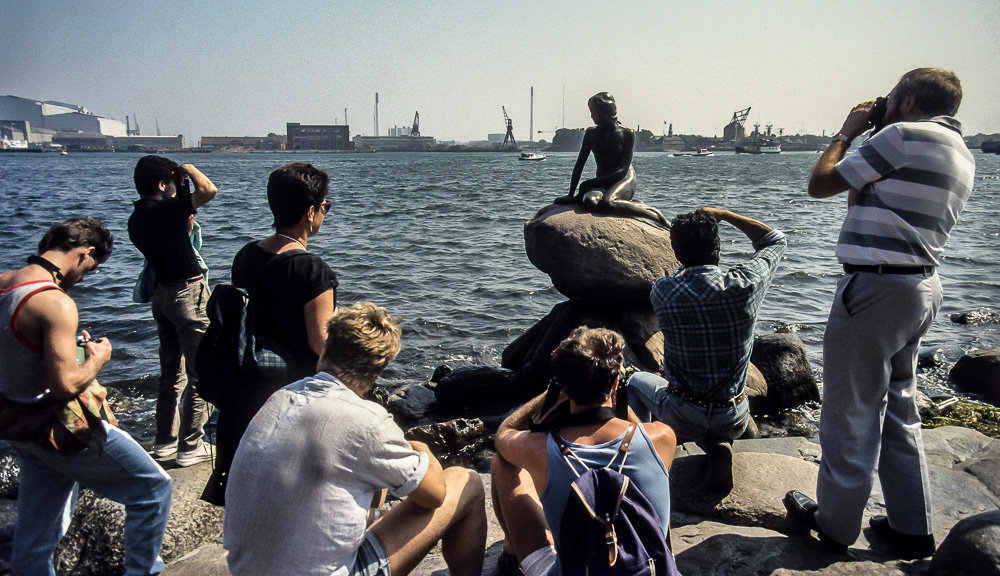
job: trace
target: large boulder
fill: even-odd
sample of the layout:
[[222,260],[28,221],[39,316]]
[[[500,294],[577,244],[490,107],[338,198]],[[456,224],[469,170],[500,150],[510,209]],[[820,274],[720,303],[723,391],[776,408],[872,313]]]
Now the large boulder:
[[952,369],[949,376],[956,387],[962,390],[982,395],[988,401],[996,405],[1000,405],[1000,347],[996,347],[970,352],[961,358]]
[[928,572],[928,576],[1000,576],[1000,511],[992,511],[964,518],[956,524],[934,554]]
[[677,268],[678,264],[671,248],[670,232],[645,220],[587,212],[578,204],[568,205],[550,205],[543,208],[525,224],[524,232],[526,253],[529,260],[535,267],[549,275],[555,288],[567,297],[594,300],[617,300],[648,303],[650,290],[654,281]]
[[439,411],[446,414],[476,416],[500,413],[523,402],[534,395],[522,385],[520,375],[515,371],[508,369],[482,365],[459,366],[440,377],[434,390]]
[[761,400],[756,400],[752,409],[755,414],[775,415],[786,409],[796,407],[808,402],[820,402],[820,392],[809,362],[804,343],[794,334],[780,333],[759,336],[755,338],[751,361],[760,371],[767,383],[767,395]]
[[739,452],[734,455],[733,466],[734,488],[727,495],[706,491],[705,482],[708,466],[708,457],[703,455],[676,458],[670,471],[671,505],[673,510],[719,520],[732,524],[748,526],[759,526],[775,530],[796,530],[794,520],[789,520],[781,500],[787,491],[795,489],[805,490],[816,485],[818,467],[795,457],[777,454]]
[[535,395],[545,389],[553,375],[550,365],[550,354],[577,327],[605,328],[619,332],[624,337],[627,347],[625,354],[625,364],[648,372],[662,372],[663,363],[663,339],[650,303],[608,302],[591,302],[583,300],[570,300],[556,305],[546,316],[508,346],[502,354],[501,366],[521,374],[522,386],[528,396]]

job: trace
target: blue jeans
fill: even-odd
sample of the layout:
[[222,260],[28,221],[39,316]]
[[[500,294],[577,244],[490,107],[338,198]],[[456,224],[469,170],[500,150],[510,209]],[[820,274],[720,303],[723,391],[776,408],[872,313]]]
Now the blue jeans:
[[54,575],[53,551],[69,525],[79,486],[87,488],[104,497],[125,505],[124,554],[125,574],[132,576],[159,574],[164,566],[159,554],[171,504],[171,479],[155,461],[125,432],[106,424],[108,435],[103,455],[86,448],[74,454],[64,454],[47,450],[33,444],[15,443],[20,467],[20,484],[11,562],[14,574],[29,576]]
[[693,441],[703,450],[707,452],[715,442],[722,440],[734,440],[742,435],[749,423],[749,402],[745,399],[739,403],[720,404],[709,409],[685,400],[680,396],[669,392],[669,381],[653,373],[637,372],[628,380],[629,405],[640,420],[647,421],[655,419],[664,423],[671,427],[679,439]]

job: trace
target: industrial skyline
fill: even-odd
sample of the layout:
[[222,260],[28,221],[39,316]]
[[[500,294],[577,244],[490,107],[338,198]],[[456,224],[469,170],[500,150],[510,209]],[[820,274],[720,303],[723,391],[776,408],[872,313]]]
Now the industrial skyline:
[[594,93],[607,90],[616,95],[621,123],[660,134],[668,122],[676,133],[719,136],[734,111],[752,107],[749,123],[771,124],[786,134],[835,132],[854,103],[886,93],[904,71],[921,66],[938,66],[957,72],[966,94],[958,115],[967,134],[1000,132],[992,97],[1000,91],[1000,70],[990,52],[1000,41],[1000,4],[993,0],[925,0],[823,4],[781,0],[769,2],[556,2],[500,5],[417,2],[356,3],[292,1],[276,5],[245,2],[162,2],[152,11],[147,5],[96,0],[88,3],[0,0],[6,26],[0,41],[0,94],[77,103],[97,114],[123,120],[137,117],[147,134],[155,124],[166,134],[183,134],[190,144],[207,135],[259,135],[282,132],[286,122],[333,124],[350,120],[352,136],[373,134],[374,94],[379,93],[381,133],[394,126],[409,126],[416,110],[420,112],[422,132],[439,140],[477,141],[506,130],[502,108],[509,114],[517,141],[550,139],[555,128],[591,126],[586,101]]

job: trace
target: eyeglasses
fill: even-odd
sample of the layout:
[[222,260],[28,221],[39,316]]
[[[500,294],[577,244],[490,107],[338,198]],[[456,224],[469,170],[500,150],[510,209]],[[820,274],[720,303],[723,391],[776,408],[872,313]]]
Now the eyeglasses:
[[326,202],[322,202],[319,206],[324,214],[327,214],[331,208],[332,205],[332,201],[324,201]]

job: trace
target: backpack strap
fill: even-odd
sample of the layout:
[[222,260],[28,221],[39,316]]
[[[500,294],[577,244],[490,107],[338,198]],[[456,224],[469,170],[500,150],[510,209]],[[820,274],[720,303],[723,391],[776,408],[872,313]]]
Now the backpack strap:
[[621,473],[625,462],[632,439],[638,427],[638,423],[632,422],[629,426],[617,451],[606,467],[610,468],[619,455],[621,455],[621,462],[618,468],[618,472]]

